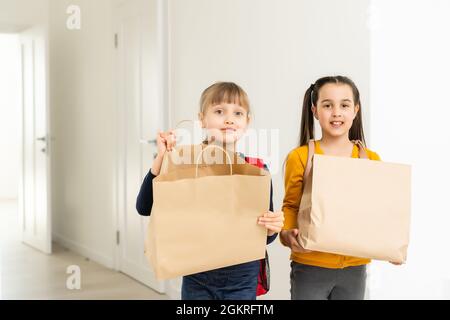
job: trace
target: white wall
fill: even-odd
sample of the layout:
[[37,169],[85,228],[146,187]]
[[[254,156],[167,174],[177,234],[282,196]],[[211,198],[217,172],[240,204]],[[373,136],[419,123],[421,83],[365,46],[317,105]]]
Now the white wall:
[[19,163],[19,158],[21,109],[20,98],[21,92],[20,88],[21,84],[20,71],[20,55],[18,39],[16,35],[7,34],[0,34],[0,132],[0,178],[0,199],[17,199],[18,195]]
[[[361,92],[364,111],[367,117],[369,109],[369,31],[366,27],[366,17],[368,1],[352,0],[331,1],[265,0],[169,0],[170,35],[170,103],[172,124],[183,119],[196,118],[200,93],[209,85],[217,81],[235,81],[248,92],[254,111],[254,128],[280,130],[277,166],[273,166],[274,200],[275,208],[280,209],[284,192],[281,165],[289,151],[297,146],[300,122],[300,104],[307,86],[318,78],[325,75],[342,74],[350,76],[358,85]],[[270,248],[272,288],[266,299],[289,299],[289,252],[276,241]]]
[[[116,198],[115,191],[116,153],[116,103],[114,91],[114,48],[112,22],[112,0],[52,0],[50,4],[50,39],[52,127],[53,148],[52,157],[52,169],[53,227],[54,238],[69,247],[107,266],[113,267],[115,233],[113,227]],[[81,10],[81,29],[71,31],[66,28],[66,10],[69,5],[79,5]]]
[[448,96],[448,91],[450,68],[450,46],[448,40],[450,2],[446,0],[399,0],[393,1],[375,0],[372,7],[373,25],[371,50],[372,62],[371,95],[372,145],[384,161],[398,162],[412,164],[412,214],[411,237],[407,264],[401,268],[382,263],[372,264],[371,299],[450,299],[450,252],[448,248],[450,237],[448,230],[450,223],[450,206],[448,200],[448,184],[450,180],[449,160],[450,156],[449,139],[450,102]]
[[19,63],[17,49],[12,47],[13,43],[13,34],[21,31],[31,26],[38,24],[45,25],[48,20],[48,0],[0,0],[0,33],[10,33],[9,37],[5,38],[2,36],[0,69],[1,71],[0,82],[0,156],[2,165],[0,169],[0,198],[9,198],[13,199],[17,198],[18,188],[19,159],[18,154],[19,140],[20,121],[20,93],[20,87]]
[[0,32],[17,32],[29,26],[37,24],[46,24],[48,20],[48,0],[0,0]]

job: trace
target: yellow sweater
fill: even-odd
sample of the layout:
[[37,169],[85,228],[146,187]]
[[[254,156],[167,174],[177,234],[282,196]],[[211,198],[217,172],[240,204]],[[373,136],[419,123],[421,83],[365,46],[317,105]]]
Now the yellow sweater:
[[[297,228],[297,216],[302,195],[303,175],[306,166],[308,154],[308,146],[304,145],[291,151],[286,161],[285,176],[285,196],[283,202],[282,211],[284,212],[285,222],[283,230],[287,230]],[[309,253],[297,253],[291,252],[291,260],[299,263],[327,268],[335,269],[368,264],[371,260],[367,259],[314,251]],[[381,160],[377,153],[366,149],[367,154],[370,160]],[[315,141],[315,154],[323,154],[319,141]],[[352,158],[359,158],[359,148],[355,145],[352,152]]]

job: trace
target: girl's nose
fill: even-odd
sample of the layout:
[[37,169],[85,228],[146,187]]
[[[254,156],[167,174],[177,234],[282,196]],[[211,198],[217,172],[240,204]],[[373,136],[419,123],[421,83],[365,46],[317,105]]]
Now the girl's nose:
[[232,125],[234,122],[230,119],[228,119],[224,122],[228,125]]
[[337,118],[342,116],[342,115],[339,109],[334,108],[332,113],[332,117]]

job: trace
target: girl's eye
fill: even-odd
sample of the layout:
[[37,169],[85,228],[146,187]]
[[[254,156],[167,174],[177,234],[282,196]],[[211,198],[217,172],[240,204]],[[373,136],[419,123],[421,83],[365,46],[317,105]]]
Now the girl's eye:
[[328,104],[322,106],[325,108],[329,108],[331,106]]
[[215,113],[220,114],[221,114],[224,112],[220,109],[219,109],[215,111]]
[[348,108],[350,106],[346,105],[343,105],[344,108]]
[[243,116],[244,114],[245,113],[239,111],[235,113],[237,116]]

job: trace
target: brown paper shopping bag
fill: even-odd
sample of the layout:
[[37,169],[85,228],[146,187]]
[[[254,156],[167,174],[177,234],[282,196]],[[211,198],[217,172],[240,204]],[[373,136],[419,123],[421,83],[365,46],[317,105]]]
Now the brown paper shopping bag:
[[299,242],[303,247],[309,250],[339,254],[357,257],[405,263],[409,241],[411,189],[411,169],[409,165],[389,163],[368,160],[367,155],[361,143],[357,142],[362,159],[328,156],[314,154],[314,141],[310,141],[308,152],[308,161],[304,177],[304,189],[298,214]]
[[[206,151],[217,147],[209,146],[203,149],[199,146],[175,147],[184,151],[195,150],[199,153],[194,153],[196,160],[193,165],[188,163],[173,167],[166,173],[155,178],[153,182],[154,201],[146,239],[146,255],[158,280],[168,279],[261,259],[265,257],[267,230],[257,224],[257,218],[267,211],[269,206],[270,186],[270,174],[266,171],[245,163],[231,163],[231,157],[227,154],[226,164],[200,164]],[[170,157],[168,152],[165,157]]]

